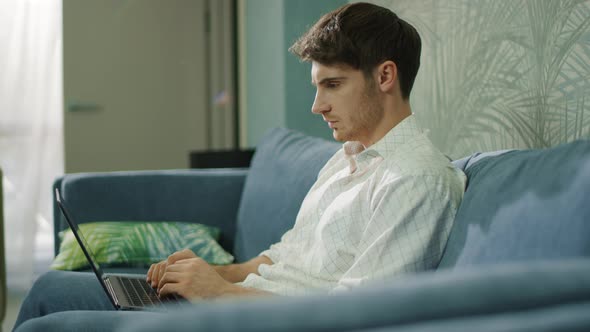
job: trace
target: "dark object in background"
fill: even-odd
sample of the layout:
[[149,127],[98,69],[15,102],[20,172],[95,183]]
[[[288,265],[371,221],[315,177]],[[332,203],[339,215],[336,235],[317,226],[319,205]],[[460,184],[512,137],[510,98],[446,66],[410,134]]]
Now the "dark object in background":
[[254,153],[255,149],[247,149],[245,150],[230,150],[208,151],[195,151],[190,153],[190,168],[246,168],[250,166],[250,162]]

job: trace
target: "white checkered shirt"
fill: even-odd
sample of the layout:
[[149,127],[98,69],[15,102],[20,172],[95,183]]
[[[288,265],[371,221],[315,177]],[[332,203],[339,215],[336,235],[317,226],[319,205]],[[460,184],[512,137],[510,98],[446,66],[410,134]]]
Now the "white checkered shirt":
[[273,261],[272,265],[261,264],[258,270],[260,275],[250,274],[241,285],[284,295],[297,295],[320,291],[336,291],[348,289],[401,274],[430,269],[437,266],[445,246],[458,207],[462,199],[466,181],[465,175],[451,164],[446,157],[437,150],[418,127],[415,118],[411,115],[400,123],[378,142],[356,155],[356,170],[351,174],[351,163],[341,148],[320,171],[317,181],[310,190],[303,202],[293,228],[284,234],[280,241],[261,253]]

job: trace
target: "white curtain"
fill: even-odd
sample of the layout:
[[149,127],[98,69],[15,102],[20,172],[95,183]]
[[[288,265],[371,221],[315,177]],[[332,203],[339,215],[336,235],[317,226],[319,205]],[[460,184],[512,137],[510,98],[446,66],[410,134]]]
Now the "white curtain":
[[62,0],[0,0],[0,165],[4,172],[5,239],[7,268],[7,281],[9,290],[28,289],[37,274],[47,269],[53,253],[52,224],[52,202],[51,185],[55,177],[63,173],[62,94]]

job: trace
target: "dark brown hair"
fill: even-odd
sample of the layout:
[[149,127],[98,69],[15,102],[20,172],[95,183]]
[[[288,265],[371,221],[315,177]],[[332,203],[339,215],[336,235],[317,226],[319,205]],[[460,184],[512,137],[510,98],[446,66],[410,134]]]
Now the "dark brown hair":
[[345,64],[362,71],[367,77],[371,75],[376,66],[387,60],[393,61],[397,67],[402,97],[408,100],[420,63],[421,41],[418,33],[415,28],[388,9],[368,3],[353,3],[341,7],[321,17],[318,22],[293,44],[289,50],[304,61],[314,61],[326,65]]

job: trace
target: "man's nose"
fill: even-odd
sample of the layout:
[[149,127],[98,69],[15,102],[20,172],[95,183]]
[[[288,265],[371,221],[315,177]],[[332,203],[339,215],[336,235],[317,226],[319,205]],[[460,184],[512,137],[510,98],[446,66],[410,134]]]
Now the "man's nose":
[[312,106],[312,113],[317,114],[322,114],[329,111],[330,109],[329,104],[324,101],[318,93],[316,93],[313,105]]

